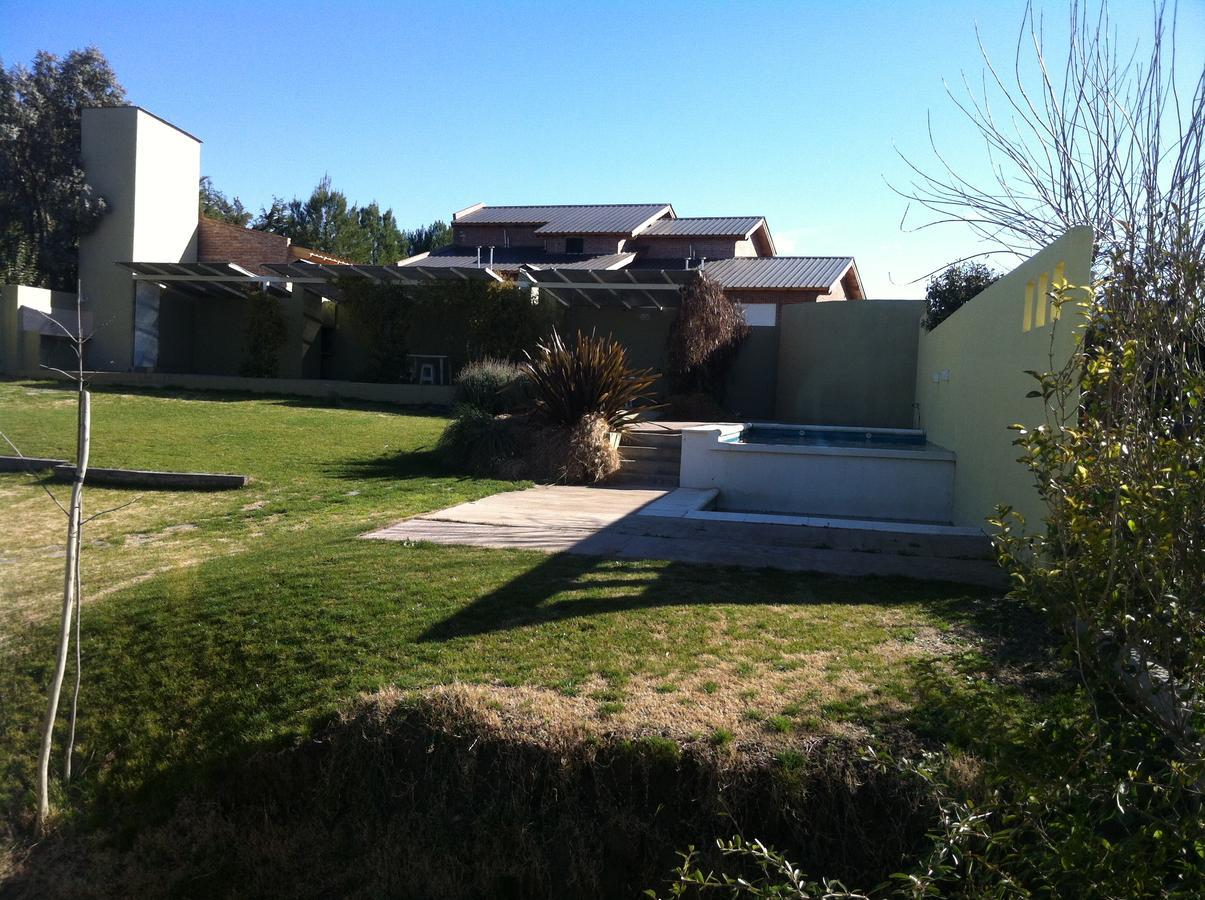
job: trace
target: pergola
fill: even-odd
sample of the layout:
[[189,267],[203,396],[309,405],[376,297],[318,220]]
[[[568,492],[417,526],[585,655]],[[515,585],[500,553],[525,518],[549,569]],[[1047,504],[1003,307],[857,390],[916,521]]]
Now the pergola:
[[[490,267],[365,265],[301,262],[265,264],[266,274],[260,274],[231,262],[189,262],[185,263],[121,262],[130,271],[135,282],[145,282],[199,296],[216,292],[242,297],[247,287],[258,285],[263,290],[281,294],[289,293],[296,284],[328,300],[340,300],[339,281],[355,277],[379,284],[420,285],[449,280],[480,280],[502,282],[508,280]],[[539,296],[545,293],[564,306],[588,306],[593,308],[648,309],[677,308],[682,289],[698,276],[695,270],[605,269],[527,265],[519,269],[518,286]]]
[[609,270],[545,268],[530,266],[520,269],[519,281],[520,287],[548,294],[564,306],[588,306],[598,309],[606,307],[628,309],[655,308],[659,310],[679,307],[682,289],[699,277],[696,270],[675,270],[629,269]]

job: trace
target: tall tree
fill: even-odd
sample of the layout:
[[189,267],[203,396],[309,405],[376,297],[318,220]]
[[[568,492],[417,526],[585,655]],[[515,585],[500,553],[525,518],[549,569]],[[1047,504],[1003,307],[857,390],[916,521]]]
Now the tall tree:
[[432,223],[404,232],[409,254],[415,254],[432,251],[452,244],[452,230],[444,221],[438,220]]
[[406,243],[391,210],[382,211],[374,201],[363,208],[350,203],[345,194],[333,188],[329,175],[323,177],[307,200],[297,198],[287,201],[275,197],[270,207],[262,210],[251,227],[287,236],[296,244],[346,259],[356,263],[379,264],[395,262],[405,255]]
[[365,240],[369,264],[390,265],[408,255],[406,241],[391,210],[381,211],[375,201],[357,211],[359,225]]
[[0,64],[0,269],[32,269],[39,285],[60,289],[76,288],[78,239],[94,228],[105,209],[105,202],[86,183],[80,155],[80,111],[86,107],[123,105],[126,94],[104,56],[93,46],[61,58],[43,51],[37,54],[30,70],[18,64],[6,69]]
[[999,279],[999,274],[981,262],[964,261],[950,266],[929,281],[925,295],[926,311],[921,324],[928,330],[932,330],[968,301]]
[[253,214],[245,208],[238,197],[229,198],[214,186],[210,176],[202,176],[199,185],[199,210],[201,215],[234,225],[245,226],[250,222]]

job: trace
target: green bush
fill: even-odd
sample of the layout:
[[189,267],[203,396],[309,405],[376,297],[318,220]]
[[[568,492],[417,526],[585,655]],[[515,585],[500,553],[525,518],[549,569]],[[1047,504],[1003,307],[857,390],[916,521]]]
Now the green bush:
[[634,370],[629,367],[623,346],[612,339],[579,333],[573,345],[567,345],[554,329],[550,339],[539,346],[534,357],[529,355],[525,369],[529,382],[535,410],[546,424],[572,429],[588,416],[601,416],[611,431],[620,431],[639,420],[655,406],[651,401],[651,388],[657,377],[651,370]]
[[520,477],[524,451],[524,421],[504,416],[496,416],[473,406],[463,405],[457,408],[457,415],[441,436],[437,449],[450,466],[478,475],[500,477]]
[[518,412],[528,404],[527,381],[522,368],[518,364],[495,358],[486,358],[470,363],[461,369],[456,379],[454,399],[455,403],[493,414]]
[[244,377],[265,378],[278,377],[280,356],[287,338],[287,327],[278,299],[256,290],[248,292],[247,302],[248,306],[244,339],[244,355],[238,373]]

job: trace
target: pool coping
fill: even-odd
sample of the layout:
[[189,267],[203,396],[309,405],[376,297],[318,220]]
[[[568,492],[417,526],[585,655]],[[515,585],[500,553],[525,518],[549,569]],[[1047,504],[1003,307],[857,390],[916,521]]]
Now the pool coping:
[[760,423],[723,423],[725,424],[697,426],[683,430],[684,437],[689,432],[715,435],[715,445],[707,449],[715,451],[784,455],[835,456],[866,458],[923,459],[938,462],[956,463],[956,454],[946,448],[928,442],[918,446],[896,446],[886,445],[879,447],[836,446],[817,444],[797,444],[745,443],[740,441],[741,435],[750,428],[796,432],[806,430],[817,431],[912,435],[925,433],[914,429],[856,428],[839,426],[784,425]]
[[766,513],[746,513],[707,509],[719,496],[719,489],[678,488],[637,511],[636,515],[721,522],[730,522],[883,532],[903,534],[978,537],[986,535],[982,529],[973,527],[902,521],[834,518],[830,517]]

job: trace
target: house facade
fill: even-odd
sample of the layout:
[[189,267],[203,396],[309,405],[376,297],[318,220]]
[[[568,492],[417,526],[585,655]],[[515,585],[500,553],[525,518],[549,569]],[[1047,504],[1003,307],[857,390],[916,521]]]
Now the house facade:
[[[779,325],[784,307],[819,302],[861,300],[865,292],[851,256],[779,256],[764,216],[683,217],[670,203],[504,206],[477,204],[452,214],[453,245],[381,266],[358,265],[291,244],[287,238],[206,219],[198,214],[201,141],[140,107],[85,109],[81,137],[86,178],[108,202],[108,214],[80,246],[81,287],[92,332],[86,365],[101,372],[236,377],[246,376],[247,337],[262,300],[279,312],[285,335],[274,374],[281,379],[355,381],[363,370],[364,348],[339,312],[341,280],[352,277],[389,284],[418,285],[439,279],[480,279],[510,283],[559,308],[562,329],[610,334],[626,346],[634,365],[664,370],[666,339],[684,286],[704,273],[743,306],[753,330],[734,366],[733,411],[748,418],[773,416],[782,348]],[[415,362],[399,378],[433,386],[448,385],[466,360],[463,348],[442,345],[437,337],[423,337],[430,345],[407,347]],[[30,369],[29,341],[13,339],[3,345],[24,347],[25,358],[9,352],[2,364],[10,372]],[[53,356],[56,327],[46,326],[39,337],[43,361]],[[46,318],[31,307],[30,315],[2,318],[25,323]]]

